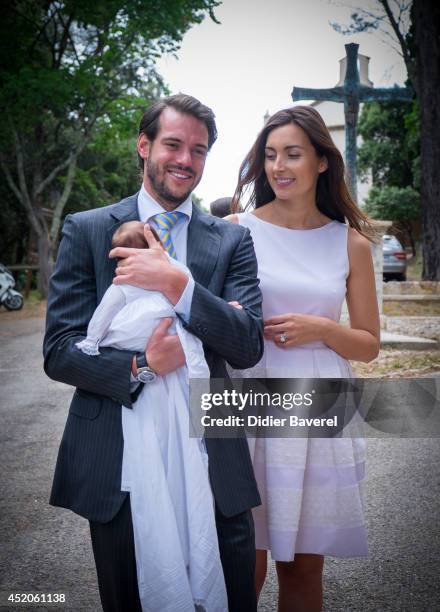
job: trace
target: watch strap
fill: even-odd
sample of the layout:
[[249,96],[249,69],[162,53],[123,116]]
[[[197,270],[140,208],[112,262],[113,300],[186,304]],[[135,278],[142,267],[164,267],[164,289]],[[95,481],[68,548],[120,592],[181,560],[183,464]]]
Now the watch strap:
[[149,367],[148,364],[145,354],[146,353],[138,353],[136,356],[136,366],[138,370],[141,368]]

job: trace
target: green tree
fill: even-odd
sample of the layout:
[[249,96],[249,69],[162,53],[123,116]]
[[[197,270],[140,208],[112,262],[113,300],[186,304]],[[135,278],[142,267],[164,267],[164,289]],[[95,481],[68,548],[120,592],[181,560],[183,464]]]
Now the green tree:
[[122,130],[124,124],[134,126],[134,115],[165,91],[165,86],[154,65],[160,54],[176,52],[184,34],[193,24],[200,23],[208,13],[212,16],[217,0],[158,0],[154,2],[135,0],[11,0],[2,10],[0,17],[0,103],[4,120],[0,128],[0,163],[9,188],[26,213],[29,224],[37,238],[40,270],[40,291],[46,294],[63,213],[73,189],[79,161],[88,145],[102,133]]
[[14,196],[5,183],[0,181],[0,200],[1,204],[0,209],[0,262],[4,264],[16,263],[18,261],[22,261],[25,256],[28,242],[28,224],[25,210],[21,207],[17,207],[16,200]]
[[440,280],[440,167],[438,161],[440,157],[440,122],[438,118],[438,110],[440,106],[440,2],[436,0],[393,0],[373,0],[368,8],[360,7],[351,15],[351,23],[348,27],[332,24],[342,34],[351,34],[362,31],[381,31],[398,48],[407,68],[408,78],[417,96],[420,124],[420,173],[423,179],[420,183],[422,222],[423,280]]
[[398,222],[407,234],[412,248],[413,256],[416,252],[413,238],[411,221],[420,218],[420,195],[412,186],[400,187],[387,185],[383,187],[372,186],[365,204],[365,210],[372,218],[379,219],[385,219]]
[[414,185],[414,166],[419,163],[420,147],[418,140],[414,136],[408,125],[413,113],[413,105],[400,102],[377,103],[373,102],[364,105],[358,124],[358,132],[362,139],[362,143],[358,151],[358,165],[361,176],[365,177],[369,170],[371,170],[373,182],[376,186],[392,185],[399,186]]
[[411,222],[421,216],[419,185],[420,175],[418,171],[420,156],[420,146],[417,125],[417,111],[414,104],[390,103],[374,103],[365,104],[360,117],[358,129],[363,141],[358,152],[358,163],[361,177],[365,177],[371,172],[373,185],[366,202],[366,210],[374,218],[390,219],[398,223],[408,237],[414,255],[415,247]]
[[193,203],[197,206],[203,211],[207,213],[209,213],[209,211],[205,205],[204,206],[203,199],[199,197],[198,197],[196,193],[193,193],[192,195],[192,199]]

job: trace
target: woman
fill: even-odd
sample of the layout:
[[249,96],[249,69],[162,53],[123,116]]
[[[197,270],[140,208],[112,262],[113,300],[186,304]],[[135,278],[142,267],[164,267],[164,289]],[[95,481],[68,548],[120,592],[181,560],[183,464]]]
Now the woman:
[[[267,122],[241,167],[232,210],[237,211],[245,190],[251,188],[250,205],[255,210],[230,216],[229,220],[250,227],[259,266],[265,324],[265,354],[260,365],[267,377],[343,378],[352,376],[348,360],[370,361],[377,356],[379,348],[379,319],[367,219],[352,200],[344,180],[344,163],[319,113],[311,107],[299,106],[277,112]],[[268,549],[275,560],[279,583],[279,610],[316,612],[322,609],[322,575],[324,556],[360,556],[367,552],[361,497],[364,441],[348,437],[331,439],[256,439],[253,451],[254,468],[263,503],[254,513],[257,554],[256,589],[259,596],[266,574]],[[340,325],[339,321],[344,297],[347,302],[351,327]]]

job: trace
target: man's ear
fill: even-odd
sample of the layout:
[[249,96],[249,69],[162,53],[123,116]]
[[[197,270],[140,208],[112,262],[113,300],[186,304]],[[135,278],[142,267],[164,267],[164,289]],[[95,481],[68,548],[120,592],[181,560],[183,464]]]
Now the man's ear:
[[328,168],[328,161],[326,156],[322,156],[320,159],[318,167],[318,172],[320,173],[325,172]]
[[147,137],[144,133],[140,133],[138,137],[137,142],[137,150],[139,155],[144,161],[147,160],[150,152],[151,144]]

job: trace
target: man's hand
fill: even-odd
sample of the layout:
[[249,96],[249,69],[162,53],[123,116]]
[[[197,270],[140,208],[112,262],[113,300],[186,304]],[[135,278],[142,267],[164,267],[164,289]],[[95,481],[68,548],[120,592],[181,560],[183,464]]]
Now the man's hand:
[[179,338],[177,334],[167,334],[168,330],[174,319],[168,317],[163,319],[156,328],[151,336],[146,348],[145,352],[148,365],[159,375],[165,375],[179,368],[185,364],[185,356]]
[[151,290],[161,291],[170,301],[174,305],[178,302],[188,282],[188,278],[185,273],[171,264],[160,242],[155,239],[148,224],[145,224],[144,234],[150,249],[138,249],[122,247],[117,247],[111,250],[109,255],[110,259],[114,257],[120,258],[116,270],[116,275],[113,281],[114,284],[128,284]]

